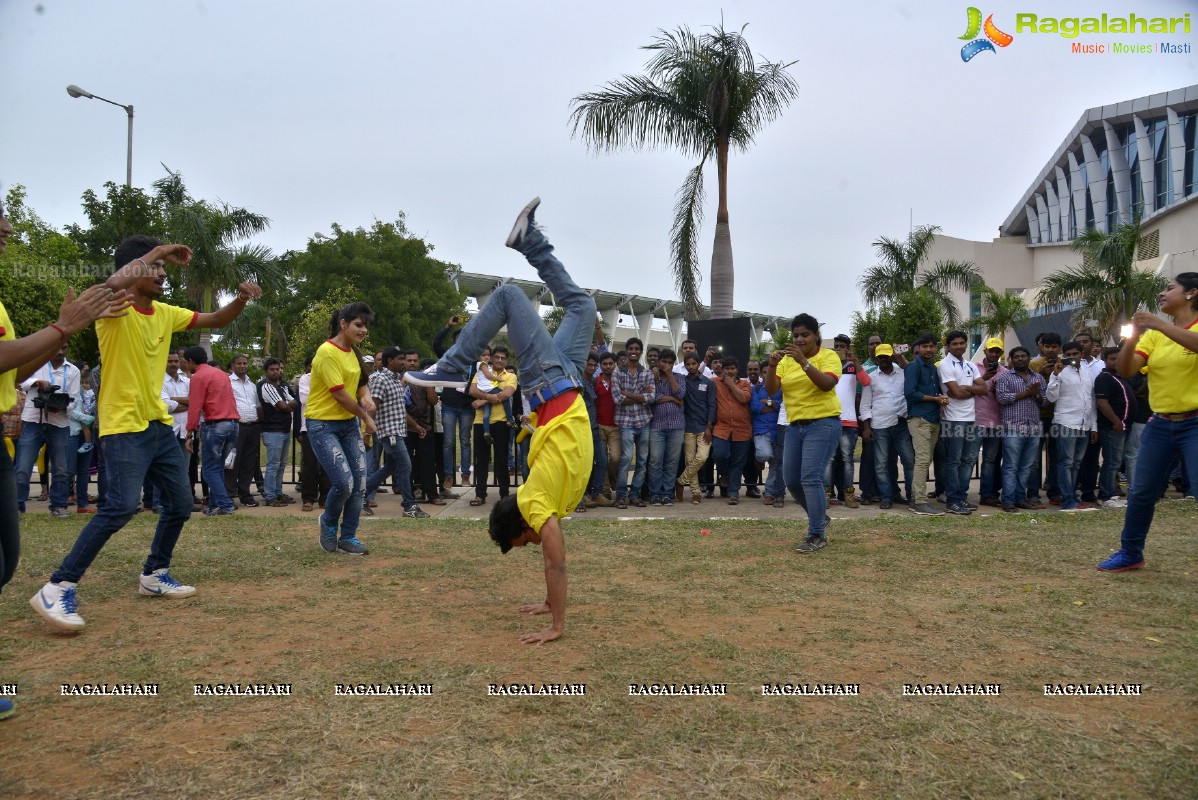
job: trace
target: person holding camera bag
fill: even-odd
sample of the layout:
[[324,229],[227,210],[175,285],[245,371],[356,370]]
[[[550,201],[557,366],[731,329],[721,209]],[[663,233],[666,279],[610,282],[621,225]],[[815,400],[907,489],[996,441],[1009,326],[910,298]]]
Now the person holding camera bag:
[[15,457],[18,508],[21,513],[26,512],[32,470],[42,446],[46,447],[46,464],[51,478],[49,500],[51,517],[68,518],[69,475],[73,473],[67,462],[70,437],[68,412],[81,395],[80,370],[66,359],[67,344],[64,340],[49,362],[38,368],[21,386],[27,393],[27,400],[22,415],[22,432],[16,444]]

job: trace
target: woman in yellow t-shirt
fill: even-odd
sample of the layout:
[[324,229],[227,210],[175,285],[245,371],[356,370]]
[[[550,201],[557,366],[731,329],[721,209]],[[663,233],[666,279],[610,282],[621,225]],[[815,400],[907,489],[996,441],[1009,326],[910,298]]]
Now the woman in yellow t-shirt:
[[787,488],[809,516],[808,537],[795,549],[801,553],[811,553],[826,547],[827,503],[823,476],[839,442],[841,406],[835,390],[841,374],[841,361],[834,351],[820,347],[819,322],[810,314],[798,314],[791,323],[793,341],[786,349],[772,351],[765,374],[765,388],[770,395],[781,389],[789,423],[786,434],[783,474]]
[[331,482],[320,524],[319,544],[327,553],[339,552],[351,555],[364,555],[369,552],[356,536],[365,495],[366,471],[362,426],[368,435],[377,430],[372,415],[375,409],[362,369],[360,347],[366,336],[374,314],[366,303],[354,302],[339,309],[333,316],[330,327],[330,338],[319,347],[312,361],[310,391],[305,411],[308,440],[318,461]]
[[[17,383],[26,379],[47,362],[69,336],[83,330],[99,318],[118,316],[128,304],[125,292],[115,293],[98,284],[82,292],[77,299],[71,290],[61,308],[56,322],[18,340],[7,311],[0,298],[0,413],[9,411],[17,404]],[[12,579],[19,557],[19,516],[14,468],[8,449],[0,446],[0,590]],[[13,231],[0,202],[0,255],[5,252],[8,238]],[[13,714],[13,703],[5,698],[0,698],[0,719]]]
[[1132,318],[1133,332],[1125,339],[1115,366],[1121,376],[1131,377],[1145,367],[1153,414],[1143,429],[1121,537],[1121,549],[1096,567],[1101,572],[1120,572],[1144,567],[1143,549],[1156,505],[1177,456],[1181,456],[1190,495],[1198,490],[1198,273],[1188,272],[1176,276],[1158,297],[1160,310],[1174,319],[1171,324],[1146,311],[1137,312]]

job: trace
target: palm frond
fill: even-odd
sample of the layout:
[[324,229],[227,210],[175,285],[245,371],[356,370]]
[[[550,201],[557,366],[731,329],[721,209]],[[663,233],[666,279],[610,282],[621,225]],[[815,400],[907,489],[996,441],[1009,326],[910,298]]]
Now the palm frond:
[[981,274],[973,262],[949,260],[935,262],[931,269],[927,269],[919,275],[919,284],[933,289],[938,292],[946,294],[953,290],[970,292],[983,283]]
[[698,294],[701,281],[697,253],[698,235],[702,224],[704,191],[703,174],[706,158],[706,154],[700,163],[689,172],[683,185],[678,191],[670,240],[671,262],[677,288],[688,318],[699,318],[702,304]]

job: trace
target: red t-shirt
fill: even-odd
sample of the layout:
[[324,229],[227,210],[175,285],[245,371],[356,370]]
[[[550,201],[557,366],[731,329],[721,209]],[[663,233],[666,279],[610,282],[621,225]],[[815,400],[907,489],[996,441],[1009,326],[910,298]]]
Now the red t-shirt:
[[614,413],[615,405],[611,390],[611,380],[599,373],[595,379],[597,421],[599,425],[615,427]]
[[192,376],[189,386],[189,400],[187,430],[192,431],[198,427],[201,411],[206,422],[211,423],[223,420],[232,420],[237,421],[240,417],[228,374],[207,364],[199,366]]

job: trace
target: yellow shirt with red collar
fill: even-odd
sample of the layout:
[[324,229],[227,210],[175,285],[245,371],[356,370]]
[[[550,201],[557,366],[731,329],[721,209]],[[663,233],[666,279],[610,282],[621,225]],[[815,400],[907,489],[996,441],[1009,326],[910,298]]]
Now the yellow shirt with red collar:
[[350,419],[355,416],[340,405],[331,392],[344,387],[352,399],[356,398],[361,374],[360,363],[352,348],[342,348],[330,340],[326,340],[318,349],[313,359],[310,382],[310,391],[304,417],[309,419],[331,421]]
[[[8,412],[16,405],[17,397],[15,380],[17,368],[0,373],[0,413]],[[0,341],[11,341],[17,338],[10,319],[4,305],[0,301]]]
[[[1150,402],[1153,412],[1175,414],[1198,410],[1198,354],[1184,347],[1157,330],[1146,330],[1137,343],[1136,352],[1146,359]],[[1198,326],[1198,320],[1189,326],[1188,330],[1195,330]]]
[[536,429],[531,440],[528,459],[530,475],[516,493],[517,505],[526,523],[538,533],[552,515],[560,519],[572,512],[582,498],[590,479],[594,452],[590,420],[581,392],[571,391],[542,404],[532,416]]
[[173,418],[161,396],[165,370],[173,333],[192,328],[199,313],[153,300],[149,312],[133,307],[122,317],[98,319],[95,324],[101,357],[102,373],[98,403],[101,436],[140,432],[146,430],[150,422],[157,421],[171,427]]

